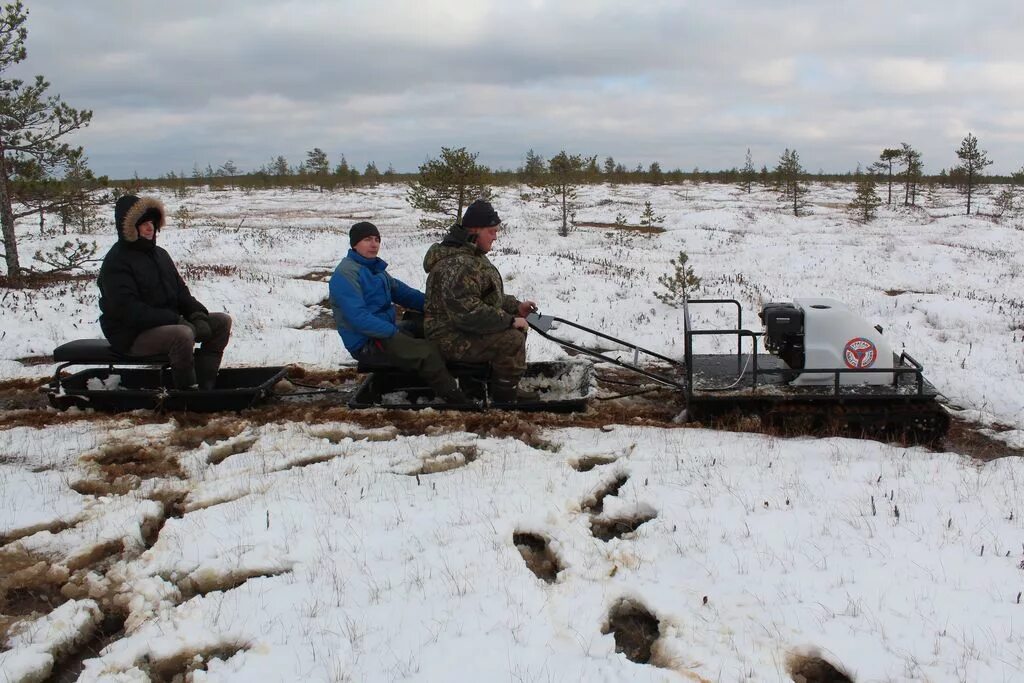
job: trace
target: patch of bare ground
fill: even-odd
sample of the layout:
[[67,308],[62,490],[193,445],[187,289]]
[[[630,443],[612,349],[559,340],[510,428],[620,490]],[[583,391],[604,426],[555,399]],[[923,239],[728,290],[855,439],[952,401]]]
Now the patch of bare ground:
[[467,445],[450,444],[433,451],[423,458],[420,467],[406,474],[414,476],[433,474],[453,470],[467,465],[475,461],[478,457],[478,450],[476,446],[471,444]]
[[251,580],[261,578],[270,578],[288,573],[288,570],[272,571],[250,569],[234,571],[224,574],[218,574],[211,572],[204,572],[182,578],[175,582],[181,592],[183,601],[198,596],[204,596],[210,593],[219,591],[224,592],[238,588]]
[[611,456],[605,456],[595,455],[593,456],[584,456],[570,462],[570,464],[577,472],[588,472],[592,470],[596,467],[607,465],[615,462],[618,458]]
[[236,436],[243,432],[248,426],[247,421],[234,417],[215,417],[204,424],[190,426],[175,430],[168,440],[170,445],[189,450],[196,448],[203,444],[213,445],[218,442],[226,440]]
[[0,382],[0,411],[21,410],[44,410],[48,404],[46,397],[39,389],[45,384],[45,380],[37,379],[20,379]]
[[317,303],[306,307],[314,314],[313,319],[303,325],[300,329],[308,330],[325,329],[335,329],[336,325],[330,303],[329,298],[325,298]]
[[221,463],[229,457],[249,451],[254,444],[258,441],[258,437],[254,436],[246,437],[233,437],[220,442],[215,443],[210,449],[207,458],[207,463],[213,465],[217,465]]
[[642,664],[652,663],[653,649],[660,635],[659,620],[640,603],[627,599],[621,599],[613,606],[609,613],[607,622],[602,629],[602,633],[613,635],[615,642],[615,651],[624,655],[631,661]]
[[810,654],[801,654],[791,653],[787,655],[786,664],[787,672],[795,683],[854,683],[854,679],[850,675],[821,657],[820,653],[815,652]]
[[[60,591],[70,576],[69,568],[53,563],[51,558],[30,552],[20,547],[7,547],[0,551],[0,613],[8,618],[18,618],[36,614],[44,614],[64,603],[67,599]],[[0,631],[0,642],[6,640],[6,633]]]
[[513,543],[521,554],[526,565],[538,578],[547,583],[554,583],[562,567],[557,557],[551,549],[549,541],[541,535],[527,532],[518,532],[513,534]]
[[592,517],[590,521],[591,532],[598,539],[607,542],[615,538],[620,538],[635,531],[643,524],[656,518],[656,513],[651,512],[613,518],[597,517]]
[[334,271],[332,270],[315,270],[308,273],[296,277],[295,279],[320,282],[326,282],[332,275]]
[[659,234],[665,232],[665,228],[660,226],[648,225],[638,225],[601,222],[578,222],[574,224],[577,227],[586,227],[619,230],[629,232],[634,232],[644,234]]
[[76,518],[32,525],[11,530],[5,534],[0,534],[0,548],[8,544],[41,531],[48,531],[54,535],[74,526],[79,522],[77,516]]
[[[939,449],[967,455],[979,461],[986,462],[1010,456],[1024,457],[1024,449],[1014,447],[989,435],[984,433],[975,425],[952,416],[949,430],[938,445]],[[993,432],[1006,431],[1012,428],[1000,425],[989,427]]]
[[91,460],[99,466],[108,481],[115,481],[122,477],[136,477],[141,480],[160,478],[184,478],[184,474],[176,458],[164,440],[144,444],[125,442],[112,442],[101,447],[98,453],[83,456],[83,460]]

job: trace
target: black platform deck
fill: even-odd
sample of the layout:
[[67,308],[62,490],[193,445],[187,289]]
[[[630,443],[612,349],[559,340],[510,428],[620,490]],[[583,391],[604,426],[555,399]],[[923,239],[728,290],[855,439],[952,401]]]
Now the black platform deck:
[[[489,402],[486,407],[527,412],[556,412],[560,413],[583,412],[586,408],[591,386],[591,365],[587,363],[571,362],[538,362],[529,364],[520,386],[538,391],[541,400],[513,403]],[[448,404],[436,401],[433,391],[415,376],[408,373],[380,371],[367,375],[348,405],[354,409],[383,408],[417,410],[429,408],[449,410],[478,410],[481,406],[475,403],[463,404]]]
[[91,408],[102,411],[121,412],[142,409],[175,411],[212,412],[239,410],[252,407],[270,396],[274,385],[286,375],[285,367],[222,368],[217,376],[216,386],[213,390],[183,391],[170,388],[170,373],[162,368],[90,368],[62,378],[59,390],[52,390],[49,395],[51,404],[62,410],[70,407]]

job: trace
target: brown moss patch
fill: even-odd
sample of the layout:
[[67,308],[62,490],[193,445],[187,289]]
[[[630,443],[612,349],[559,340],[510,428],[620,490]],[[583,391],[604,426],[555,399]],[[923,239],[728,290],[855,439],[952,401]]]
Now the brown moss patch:
[[600,222],[577,222],[573,225],[577,227],[587,227],[605,229],[618,230],[643,234],[659,234],[665,232],[665,228],[660,226],[627,224]]

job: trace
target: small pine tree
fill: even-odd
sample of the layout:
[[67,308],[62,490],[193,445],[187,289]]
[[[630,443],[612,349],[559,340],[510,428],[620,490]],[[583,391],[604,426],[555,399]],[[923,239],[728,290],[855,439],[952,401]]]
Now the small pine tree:
[[682,306],[683,302],[688,299],[690,293],[699,290],[701,283],[701,279],[693,271],[692,267],[688,265],[688,256],[685,251],[680,251],[678,257],[669,261],[675,272],[659,276],[658,283],[665,288],[666,292],[656,292],[655,295],[658,300],[674,308]]
[[654,226],[657,224],[661,223],[665,220],[665,216],[655,214],[652,205],[650,201],[645,201],[645,207],[640,218],[640,225],[645,226]]
[[751,152],[749,147],[746,152],[745,164],[743,168],[740,172],[740,184],[746,194],[750,194],[752,190],[752,186],[757,174],[753,165]]
[[442,148],[440,159],[429,159],[419,167],[419,179],[409,187],[406,199],[412,207],[419,210],[442,215],[440,219],[426,217],[421,219],[420,226],[424,228],[439,228],[460,221],[464,209],[477,198],[489,199],[491,195],[490,183],[491,175],[487,167],[477,164],[477,153],[470,153],[464,148]]
[[585,173],[591,159],[576,155],[569,155],[563,150],[549,160],[548,171],[535,187],[540,190],[542,199],[546,204],[555,208],[561,220],[559,236],[568,236],[570,223],[574,222],[578,203],[577,187],[585,180]]
[[882,203],[880,198],[877,193],[874,179],[869,173],[861,176],[857,183],[856,190],[856,194],[853,200],[848,204],[848,208],[862,221],[869,222],[874,219],[877,213],[877,209]]
[[807,205],[805,198],[808,190],[803,181],[803,177],[806,173],[801,164],[796,150],[791,150],[785,149],[775,170],[776,188],[780,200],[792,206],[793,216],[800,216],[802,211]]
[[987,158],[987,152],[978,148],[978,139],[969,132],[956,153],[961,162],[956,168],[964,174],[966,187],[965,192],[967,199],[967,215],[970,215],[974,186],[985,168],[993,162]]

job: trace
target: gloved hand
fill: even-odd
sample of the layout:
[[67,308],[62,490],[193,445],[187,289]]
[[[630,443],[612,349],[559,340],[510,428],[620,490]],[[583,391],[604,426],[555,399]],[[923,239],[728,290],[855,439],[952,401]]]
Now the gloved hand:
[[207,341],[212,338],[213,334],[209,317],[206,313],[200,312],[196,312],[189,315],[189,320],[194,327],[195,331],[195,340],[200,343]]

